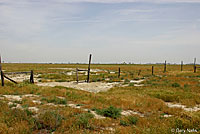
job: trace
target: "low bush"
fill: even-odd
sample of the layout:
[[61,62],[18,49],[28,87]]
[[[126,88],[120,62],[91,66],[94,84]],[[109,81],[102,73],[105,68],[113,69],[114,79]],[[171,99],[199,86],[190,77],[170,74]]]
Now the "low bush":
[[67,104],[67,103],[66,99],[61,99],[54,96],[54,97],[45,98],[45,97],[40,100],[42,101],[46,101],[48,103],[61,104]]
[[90,113],[82,113],[78,115],[77,114],[76,121],[76,125],[80,128],[92,129],[92,127],[90,123],[89,122],[90,119],[94,117],[94,115]]
[[129,116],[124,119],[126,120],[120,120],[120,125],[125,126],[136,125],[138,121],[138,118],[133,116]]
[[105,109],[103,109],[99,110],[101,109],[96,109],[97,114],[102,115],[106,117],[110,117],[115,119],[121,116],[121,109],[116,108],[112,106],[109,107]]
[[58,128],[61,124],[61,123],[64,118],[58,113],[54,111],[47,111],[43,113],[38,116],[38,119],[36,119],[36,126],[38,130],[43,129],[44,129],[48,130],[52,132],[56,130],[56,128]]
[[174,83],[173,82],[172,87],[176,87],[174,88],[179,87],[180,87],[180,84],[176,83]]
[[136,124],[138,120],[138,118],[133,116],[128,116],[128,120],[130,124],[136,125]]

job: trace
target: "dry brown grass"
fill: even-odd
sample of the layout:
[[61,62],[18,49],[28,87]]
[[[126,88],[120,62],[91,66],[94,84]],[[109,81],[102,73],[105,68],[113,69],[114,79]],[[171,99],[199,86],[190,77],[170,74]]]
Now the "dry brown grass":
[[[149,134],[149,133],[156,134],[166,134],[171,133],[171,129],[179,128],[180,129],[194,128],[200,132],[200,111],[194,112],[187,112],[180,108],[170,108],[166,106],[165,102],[180,103],[190,107],[192,107],[200,104],[200,73],[199,69],[195,75],[192,71],[192,65],[188,65],[184,66],[184,71],[180,73],[180,66],[176,65],[172,65],[168,66],[168,73],[163,73],[163,65],[155,65],[155,76],[151,76],[151,65],[92,65],[92,68],[108,70],[117,72],[120,66],[123,73],[121,77],[128,80],[139,79],[145,77],[144,87],[136,87],[132,86],[120,87],[115,87],[106,92],[101,92],[96,94],[64,87],[40,87],[32,84],[22,83],[15,85],[7,81],[6,80],[5,87],[0,87],[0,94],[3,95],[7,94],[16,95],[32,94],[39,95],[38,101],[42,99],[42,98],[63,97],[68,101],[66,103],[81,104],[82,109],[86,108],[90,110],[94,108],[99,109],[107,108],[112,105],[112,106],[126,110],[132,110],[145,115],[145,117],[141,117],[138,115],[132,115],[138,118],[137,125],[130,125],[126,126],[120,125],[120,120],[126,120],[125,116],[114,119],[108,117],[104,119],[86,118],[88,117],[84,115],[89,113],[89,112],[79,109],[72,108],[67,106],[61,107],[49,106],[44,100],[43,104],[34,104],[30,98],[23,98],[21,104],[29,107],[37,106],[40,110],[38,116],[30,115],[24,109],[19,110],[13,109],[7,105],[8,101],[5,99],[0,101],[0,133],[49,133],[53,130],[56,134],[59,133],[118,133],[124,134],[125,133],[130,134],[134,133]],[[9,72],[12,71],[28,71],[33,69],[36,74],[44,73],[53,73],[58,74],[64,71],[62,70],[47,69],[49,68],[74,68],[77,66],[80,68],[87,68],[87,65],[44,64],[3,64],[3,69]],[[118,80],[117,73],[113,74],[105,73],[104,77],[113,77],[113,81]],[[91,78],[102,78],[102,74],[97,76],[91,76]],[[137,71],[142,69],[141,76],[137,76]],[[168,118],[163,117],[164,114],[174,115]],[[38,122],[43,125],[42,129],[38,126]],[[50,112],[54,110],[54,114]],[[48,115],[44,115],[46,111]],[[55,125],[56,121],[60,123],[56,124]],[[81,121],[82,125],[79,124]]]

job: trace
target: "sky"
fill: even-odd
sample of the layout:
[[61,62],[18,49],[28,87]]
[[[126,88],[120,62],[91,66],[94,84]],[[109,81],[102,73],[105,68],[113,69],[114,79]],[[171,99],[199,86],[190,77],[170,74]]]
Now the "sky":
[[84,63],[88,62],[89,54],[92,54],[92,63],[120,63],[124,62],[139,63],[160,63],[166,60],[170,63],[179,63],[183,60],[186,63],[192,63],[195,57],[200,61],[200,0],[0,0],[0,52],[3,61],[8,62],[31,63]]

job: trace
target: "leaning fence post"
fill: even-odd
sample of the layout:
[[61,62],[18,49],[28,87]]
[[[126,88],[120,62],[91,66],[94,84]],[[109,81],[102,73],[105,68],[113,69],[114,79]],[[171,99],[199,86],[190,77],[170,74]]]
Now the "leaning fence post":
[[33,70],[31,70],[30,81],[30,83],[34,83],[34,79]]
[[119,79],[120,77],[120,75],[121,71],[119,66],[118,77]]
[[88,72],[87,83],[89,83],[90,75],[90,70],[91,58],[92,55],[90,53],[89,59]]
[[152,75],[154,75],[154,66],[152,66]]
[[1,72],[1,83],[3,87],[4,85],[4,74],[2,70]]

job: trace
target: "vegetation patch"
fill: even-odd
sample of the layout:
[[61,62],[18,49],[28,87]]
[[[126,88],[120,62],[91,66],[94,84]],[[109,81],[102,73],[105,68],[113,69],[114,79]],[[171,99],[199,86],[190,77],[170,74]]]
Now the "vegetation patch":
[[98,113],[97,114],[107,117],[110,117],[116,119],[121,116],[121,111],[123,110],[113,107],[115,106],[111,106],[105,109],[96,109],[94,110]]
[[95,116],[94,115],[90,113],[80,113],[82,114],[78,114],[76,117],[76,125],[80,128],[92,129],[92,126],[89,121],[91,119]]
[[138,121],[138,118],[134,116],[130,116],[126,117],[124,120],[120,120],[120,125],[125,126],[136,125]]
[[46,101],[48,103],[61,104],[67,104],[67,100],[66,99],[62,99],[54,96],[55,97],[46,97],[48,98],[44,97],[40,100],[42,101]]
[[58,112],[52,111],[47,111],[43,113],[38,116],[38,119],[36,119],[36,126],[38,130],[43,129],[49,130],[51,132],[55,131],[61,124],[63,119],[64,119]]

